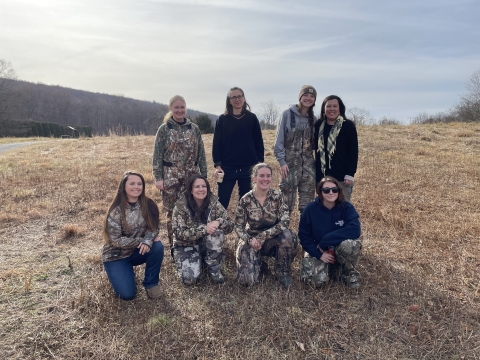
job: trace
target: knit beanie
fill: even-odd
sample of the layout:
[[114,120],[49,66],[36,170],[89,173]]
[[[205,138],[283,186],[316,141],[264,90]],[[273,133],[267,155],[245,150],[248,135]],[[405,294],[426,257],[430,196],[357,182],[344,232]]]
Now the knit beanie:
[[314,87],[309,85],[304,85],[304,87],[303,85],[299,94],[299,100],[300,100],[302,96],[308,93],[313,94],[316,100],[317,94],[317,93]]

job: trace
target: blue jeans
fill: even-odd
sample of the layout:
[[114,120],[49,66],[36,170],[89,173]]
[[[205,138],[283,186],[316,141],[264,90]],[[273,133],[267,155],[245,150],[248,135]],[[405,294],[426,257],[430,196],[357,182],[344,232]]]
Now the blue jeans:
[[144,280],[142,285],[147,289],[158,285],[159,279],[159,274],[164,255],[164,247],[161,241],[154,242],[149,252],[143,255],[139,254],[139,249],[136,249],[133,254],[126,258],[109,262],[103,263],[107,275],[117,297],[124,300],[132,300],[136,295],[136,290],[135,277],[133,267],[142,264],[146,263]]

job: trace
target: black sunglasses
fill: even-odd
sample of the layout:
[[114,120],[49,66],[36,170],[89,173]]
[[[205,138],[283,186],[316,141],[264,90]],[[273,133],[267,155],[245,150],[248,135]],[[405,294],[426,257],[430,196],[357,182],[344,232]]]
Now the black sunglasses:
[[330,193],[330,189],[333,193],[337,193],[339,192],[339,188],[338,187],[334,187],[328,188],[329,187],[325,187],[320,190],[325,194],[326,194]]

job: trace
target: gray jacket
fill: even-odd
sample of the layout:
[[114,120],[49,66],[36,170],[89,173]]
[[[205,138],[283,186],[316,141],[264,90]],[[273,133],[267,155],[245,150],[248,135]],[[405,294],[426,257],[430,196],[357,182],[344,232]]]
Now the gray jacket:
[[309,128],[308,116],[302,116],[298,110],[296,105],[291,105],[288,109],[283,112],[277,126],[277,132],[275,141],[274,146],[274,154],[277,160],[281,166],[286,165],[285,154],[285,141],[288,135],[292,131],[291,127],[290,112],[291,109],[294,112],[295,116],[296,127],[302,129]]

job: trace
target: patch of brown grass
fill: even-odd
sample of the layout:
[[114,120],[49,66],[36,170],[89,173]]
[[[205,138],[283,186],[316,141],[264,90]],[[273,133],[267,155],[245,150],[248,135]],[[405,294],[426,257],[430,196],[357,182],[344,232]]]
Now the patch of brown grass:
[[[281,289],[275,279],[268,277],[258,286],[246,289],[237,284],[235,278],[235,235],[228,235],[224,268],[226,284],[213,286],[205,276],[197,286],[183,287],[175,274],[168,246],[161,274],[164,297],[157,301],[148,300],[141,286],[143,267],[136,268],[138,295],[134,301],[124,302],[115,298],[102,265],[100,253],[103,242],[101,235],[103,218],[124,170],[135,169],[146,175],[148,195],[161,204],[151,176],[152,136],[106,137],[40,144],[5,153],[0,161],[0,244],[2,257],[0,261],[0,345],[3,357],[11,359],[66,358],[125,359],[259,359],[412,359],[457,358],[474,359],[480,357],[480,284],[478,279],[480,224],[479,198],[480,148],[476,145],[480,138],[480,126],[473,124],[437,124],[429,125],[359,127],[360,160],[352,199],[361,216],[364,250],[359,265],[363,286],[355,292],[338,283],[331,283],[319,291],[305,286],[299,280],[299,258],[294,261],[294,286],[287,292]],[[272,151],[275,131],[265,131],[266,161],[274,166],[274,185],[279,183],[279,170]],[[216,193],[211,156],[207,155],[210,180]],[[207,154],[211,153],[212,135],[204,136]],[[235,189],[229,208],[232,217],[238,196]],[[61,241],[68,234],[82,237],[82,241]],[[291,228],[297,229],[299,216],[296,212],[291,218]]]

